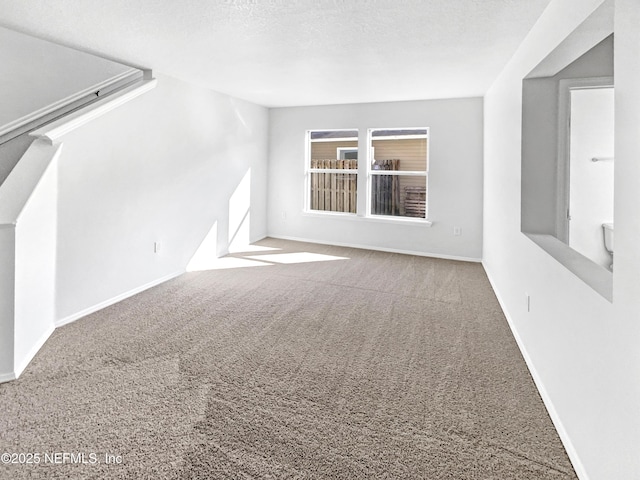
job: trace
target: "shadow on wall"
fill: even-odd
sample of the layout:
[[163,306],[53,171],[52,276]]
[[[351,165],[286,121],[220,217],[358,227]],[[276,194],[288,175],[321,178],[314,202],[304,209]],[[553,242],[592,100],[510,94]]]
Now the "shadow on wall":
[[249,168],[230,197],[228,207],[228,218],[216,220],[186,267],[187,272],[246,267],[276,265],[338,260],[348,260],[348,258],[305,252],[281,253],[273,253],[281,249],[259,245],[250,245],[251,169]]

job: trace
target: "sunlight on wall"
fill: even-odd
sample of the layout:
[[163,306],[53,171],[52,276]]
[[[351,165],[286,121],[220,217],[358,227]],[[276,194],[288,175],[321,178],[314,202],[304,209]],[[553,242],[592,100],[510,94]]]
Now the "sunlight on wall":
[[210,270],[215,264],[216,260],[218,260],[217,255],[217,239],[218,229],[216,220],[196,252],[189,262],[186,269],[188,272],[193,271]]
[[250,242],[250,197],[251,175],[251,168],[247,172],[236,188],[229,201],[229,252],[245,251],[243,250]]

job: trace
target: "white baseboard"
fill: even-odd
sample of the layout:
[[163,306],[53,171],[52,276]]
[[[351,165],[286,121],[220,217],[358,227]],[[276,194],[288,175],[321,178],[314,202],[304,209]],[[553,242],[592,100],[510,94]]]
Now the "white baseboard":
[[338,242],[319,241],[314,239],[310,239],[298,237],[268,234],[267,237],[279,239],[311,243],[361,249],[387,252],[435,258],[460,261],[480,263],[482,259],[478,258],[458,256],[407,250],[389,248],[366,245]]
[[55,328],[52,324],[41,336],[25,356],[21,359],[16,359],[14,368],[15,372],[14,378],[18,378],[26,368],[44,344],[54,331]]
[[3,383],[11,381],[16,379],[17,378],[14,372],[9,372],[11,373],[0,373],[0,383]]
[[116,296],[61,319],[55,322],[55,327],[60,327],[67,324],[114,304],[134,295],[172,279],[184,273],[185,271],[181,270],[160,278]]
[[570,437],[566,430],[560,417],[540,377],[522,339],[519,335],[512,317],[511,317],[501,296],[495,285],[490,272],[485,263],[483,262],[483,267],[504,314],[507,320],[509,326],[523,357],[540,395],[565,449],[577,475],[580,480],[589,480],[589,477],[577,451],[576,450]]

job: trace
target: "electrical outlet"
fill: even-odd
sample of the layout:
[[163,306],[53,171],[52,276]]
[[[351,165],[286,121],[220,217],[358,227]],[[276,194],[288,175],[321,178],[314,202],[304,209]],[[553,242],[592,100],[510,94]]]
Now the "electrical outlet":
[[528,313],[531,312],[531,296],[527,293],[525,293],[526,303],[526,310]]
[[154,241],[154,253],[158,254],[160,251],[160,242],[156,241],[155,243]]
[[287,215],[286,211],[282,211],[281,214],[281,218],[284,220],[286,220]]
[[462,228],[458,226],[454,226],[453,229],[453,235],[456,236],[461,236],[462,234]]

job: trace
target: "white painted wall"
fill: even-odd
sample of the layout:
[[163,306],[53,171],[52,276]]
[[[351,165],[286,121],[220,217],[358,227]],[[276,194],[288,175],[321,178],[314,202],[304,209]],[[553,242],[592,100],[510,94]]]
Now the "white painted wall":
[[2,349],[0,355],[0,381],[6,381],[17,377],[54,329],[55,303],[56,220],[57,212],[57,161],[59,157],[60,145],[53,146],[41,140],[36,140],[31,146],[23,158],[0,188],[0,292],[0,345]]
[[[601,0],[552,0],[544,14],[489,91],[485,99],[484,226],[483,262],[543,396],[581,478],[595,480],[640,478],[640,416],[637,409],[640,404],[640,283],[640,217],[638,209],[640,196],[640,144],[637,140],[637,129],[640,124],[640,57],[637,53],[640,42],[640,4],[635,0],[615,0],[615,146],[616,156],[615,179],[616,268],[613,274],[613,304],[607,301],[520,232],[522,79],[574,29],[601,4]],[[527,314],[525,292],[531,296],[531,312]]]
[[2,281],[0,291],[0,382],[8,381],[15,378],[14,369],[14,350],[15,326],[14,322],[15,302],[14,298],[15,292],[15,283],[14,279],[15,265],[15,228],[11,225],[0,225],[0,278]]
[[614,160],[606,160],[593,162],[591,158],[612,158],[614,154],[614,88],[600,88],[596,89],[580,89],[571,91],[570,164],[570,224],[569,246],[607,269],[613,260],[604,247],[602,223],[613,223],[614,197]]
[[[477,98],[458,99],[271,109],[269,143],[268,233],[273,236],[302,239],[323,243],[352,245],[378,249],[389,249],[428,255],[474,259],[480,259],[482,248],[482,98]],[[428,210],[433,226],[397,223],[385,223],[378,220],[358,218],[340,218],[318,215],[305,215],[303,211],[304,201],[305,135],[306,130],[359,128],[360,151],[366,151],[366,128],[392,128],[396,127],[430,127],[429,151]],[[462,236],[453,236],[454,225],[462,228]],[[364,202],[364,193],[358,193],[359,203]]]
[[[182,271],[212,228],[217,228],[217,242],[207,242],[210,255],[226,254],[230,239],[229,224],[239,226],[230,211],[231,198],[243,179],[244,195],[250,196],[243,205],[250,205],[249,239],[256,240],[266,235],[267,109],[159,74],[157,88],[63,137],[64,152],[60,161],[56,295],[58,324],[67,322],[125,295]],[[160,242],[160,253],[154,253],[154,242]]]
[[27,133],[25,133],[10,140],[4,143],[0,144],[0,186],[8,176],[19,160],[22,157],[33,140]]
[[[49,336],[54,331],[55,309],[56,246],[57,223],[58,155],[49,161],[50,153],[41,155],[49,162],[35,189],[31,195],[26,206],[20,215],[16,226],[15,263],[15,360],[14,369],[17,376],[21,373]],[[55,151],[55,147],[48,147],[49,152]],[[36,158],[26,158],[25,162],[32,161]]]

